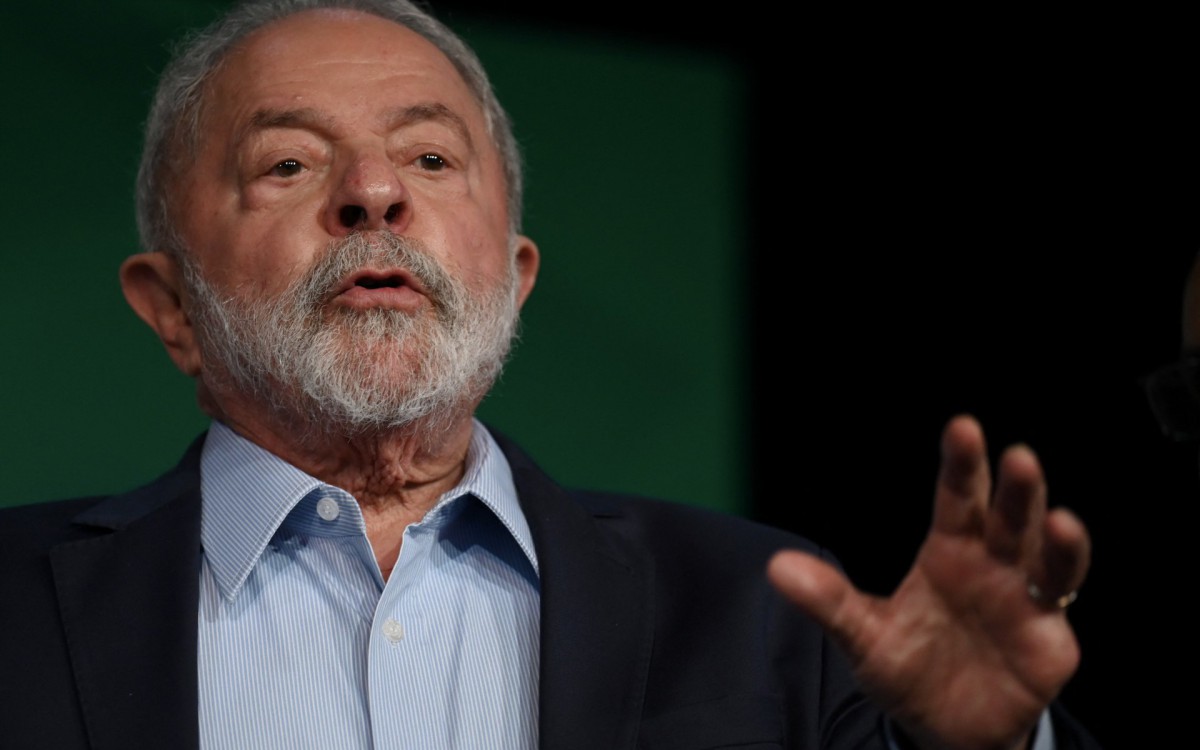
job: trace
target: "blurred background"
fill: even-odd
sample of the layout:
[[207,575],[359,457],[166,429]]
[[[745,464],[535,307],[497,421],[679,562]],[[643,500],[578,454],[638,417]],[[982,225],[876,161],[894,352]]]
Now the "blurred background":
[[[627,9],[526,2],[434,2],[434,11],[475,45],[513,117],[529,163],[526,230],[542,247],[543,273],[526,309],[523,340],[482,416],[517,439],[564,483],[661,495],[790,528],[834,549],[860,587],[887,594],[906,570],[927,526],[941,428],[951,415],[968,410],[983,420],[993,455],[1013,441],[1028,442],[1045,460],[1052,503],[1070,505],[1088,522],[1096,543],[1092,573],[1071,612],[1085,657],[1063,699],[1107,747],[1146,746],[1181,732],[1185,692],[1173,696],[1158,682],[1176,666],[1192,666],[1183,614],[1198,477],[1196,448],[1162,438],[1146,404],[1138,378],[1177,356],[1182,285],[1197,249],[1195,66],[1178,18],[980,10],[946,15],[912,11],[800,10],[787,18],[752,8],[702,14],[651,1]],[[145,107],[170,39],[213,17],[226,2],[72,2],[0,9],[4,118],[2,198],[5,239],[0,408],[6,505],[127,489],[169,468],[204,425],[187,379],[175,371],[150,331],[125,307],[116,266],[137,247],[131,192]]]

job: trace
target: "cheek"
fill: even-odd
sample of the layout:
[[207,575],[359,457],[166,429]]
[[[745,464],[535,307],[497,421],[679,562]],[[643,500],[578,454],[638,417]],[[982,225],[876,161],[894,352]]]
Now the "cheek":
[[[475,289],[491,287],[508,276],[511,263],[507,212],[502,202],[501,191],[489,191],[494,199],[481,201],[471,200],[473,211],[456,213],[444,228],[445,235],[441,247],[450,248],[448,264],[457,271],[456,275]],[[485,194],[477,191],[473,197],[478,198]]]
[[476,165],[462,185],[462,192],[453,203],[455,209],[441,218],[444,237],[442,246],[456,250],[454,260],[463,273],[460,277],[468,280],[477,279],[488,281],[505,278],[509,262],[509,228],[505,185],[498,162],[489,161]]
[[297,278],[305,273],[314,260],[320,241],[297,230],[294,224],[286,222],[255,222],[241,221],[228,223],[209,232],[207,241],[201,251],[198,247],[197,257],[207,277],[220,289],[269,297],[281,291]]
[[426,238],[428,249],[450,274],[463,282],[472,289],[479,290],[490,288],[508,276],[509,253],[505,234],[499,234],[491,227],[482,222],[460,221]]
[[280,291],[299,275],[304,273],[328,240],[315,217],[317,198],[309,191],[297,191],[287,200],[262,200],[251,192],[227,188],[212,189],[212,185],[225,185],[223,181],[212,179],[206,185],[194,180],[182,188],[181,193],[189,197],[176,220],[182,231],[185,244],[198,260],[208,279],[220,289],[239,290],[268,295]]

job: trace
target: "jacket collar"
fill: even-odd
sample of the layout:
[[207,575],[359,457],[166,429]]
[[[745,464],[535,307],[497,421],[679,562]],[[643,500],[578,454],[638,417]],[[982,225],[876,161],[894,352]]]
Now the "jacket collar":
[[652,567],[646,552],[596,517],[554,482],[511,441],[491,430],[511,465],[518,493],[542,565],[541,616],[540,743],[543,748],[571,748],[575,750],[615,750],[635,747],[653,642]]
[[202,435],[173,470],[151,484],[125,494],[111,497],[78,516],[74,523],[90,529],[94,535],[53,547],[50,557],[66,638],[89,738],[94,747],[165,747],[189,749],[198,747],[196,642],[200,548],[199,458]]

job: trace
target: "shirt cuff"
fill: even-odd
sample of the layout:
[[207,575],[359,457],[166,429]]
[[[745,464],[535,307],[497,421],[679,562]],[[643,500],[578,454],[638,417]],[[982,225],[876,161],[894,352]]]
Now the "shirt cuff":
[[[1049,710],[1047,709],[1042,712],[1037,725],[1031,750],[1057,750],[1053,728]],[[883,723],[886,740],[889,750],[913,750],[914,746],[895,729],[890,718],[885,716]]]

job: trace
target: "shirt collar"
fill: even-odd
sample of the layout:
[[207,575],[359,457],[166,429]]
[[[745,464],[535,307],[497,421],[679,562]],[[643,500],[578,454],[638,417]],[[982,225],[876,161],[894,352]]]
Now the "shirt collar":
[[[314,492],[326,496],[340,496],[353,502],[347,492],[318,480],[221,424],[212,422],[201,453],[201,492],[202,502],[201,543],[210,568],[223,598],[234,599],[272,538],[298,503]],[[431,521],[445,518],[452,522],[450,506],[465,496],[472,496],[488,507],[513,537],[537,573],[539,566],[527,521],[519,505],[510,467],[497,443],[478,420],[474,420],[463,477],[456,486],[443,495],[425,517]]]

